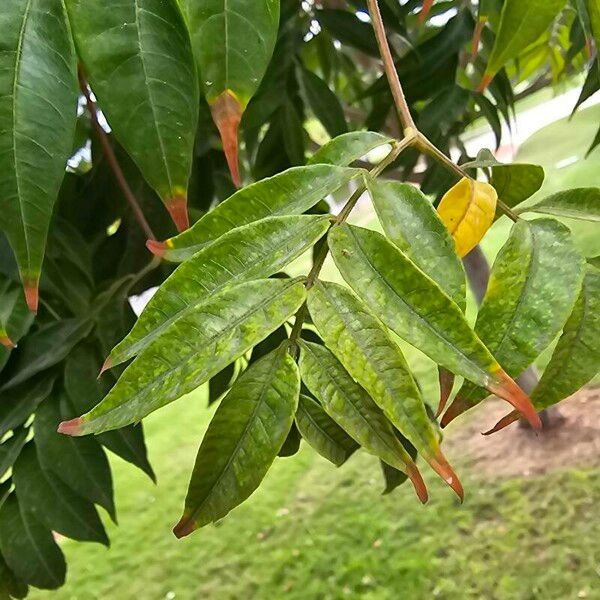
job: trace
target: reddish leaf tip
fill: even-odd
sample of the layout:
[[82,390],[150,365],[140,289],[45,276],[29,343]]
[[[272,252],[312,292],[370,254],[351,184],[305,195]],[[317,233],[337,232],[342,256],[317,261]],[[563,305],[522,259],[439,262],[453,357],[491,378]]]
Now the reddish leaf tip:
[[165,203],[168,211],[179,232],[184,231],[189,228],[189,218],[187,208],[187,195],[181,194],[166,200]]
[[480,18],[476,24],[472,38],[471,51],[472,58],[475,59],[478,55],[481,38],[481,35],[487,21],[487,18]]
[[462,503],[464,500],[464,490],[460,480],[449,463],[440,450],[439,449],[435,457],[436,458],[428,459],[429,463],[434,470],[454,491]]
[[234,184],[237,188],[241,187],[241,180],[239,168],[238,147],[238,132],[239,126],[243,112],[242,106],[233,92],[226,90],[211,105],[211,112],[215,123],[219,131],[221,138],[225,155]]
[[442,428],[444,428],[457,417],[468,409],[468,404],[461,398],[457,396],[452,403],[448,408],[444,414],[441,420],[440,424]]
[[477,89],[477,92],[482,93],[485,91],[493,79],[493,74],[487,73],[485,73]]
[[168,247],[165,242],[161,242],[154,240],[150,239],[146,241],[146,246],[149,251],[157,257],[162,258],[165,254]]
[[519,416],[517,411],[513,411],[498,421],[494,427],[487,431],[482,433],[482,435],[487,436],[496,433],[500,431],[509,425],[518,420]]
[[413,485],[416,493],[419,499],[423,504],[427,503],[428,499],[428,492],[424,481],[418,468],[416,464],[412,463],[407,465],[407,474]]
[[533,429],[538,430],[542,429],[542,423],[540,417],[527,394],[509,377],[507,373],[500,369],[496,374],[497,383],[493,383],[488,386],[489,391],[510,403],[530,424]]
[[24,280],[24,291],[27,305],[30,311],[36,314],[38,310],[39,298],[39,285],[37,280]]
[[435,416],[437,418],[441,415],[444,410],[452,390],[454,382],[454,374],[440,367],[438,374],[439,380],[440,398],[437,410]]
[[193,532],[196,528],[195,522],[188,516],[184,515],[179,522],[173,529],[174,535],[179,539],[185,537]]
[[0,335],[0,345],[1,345],[8,348],[15,348],[16,344],[6,335]]
[[424,0],[422,8],[418,16],[418,22],[421,26],[424,23],[431,9],[433,4],[433,0]]
[[68,421],[61,422],[58,427],[57,431],[62,434],[72,436],[78,436],[82,435],[81,426],[83,422],[83,417],[78,417]]
[[104,362],[99,373],[98,378],[100,378],[103,374],[103,373],[112,368],[112,360],[109,356]]

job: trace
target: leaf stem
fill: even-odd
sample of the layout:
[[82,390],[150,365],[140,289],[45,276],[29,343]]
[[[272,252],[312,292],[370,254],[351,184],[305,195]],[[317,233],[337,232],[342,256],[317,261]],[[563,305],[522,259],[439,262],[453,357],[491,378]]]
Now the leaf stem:
[[[403,138],[401,141],[392,143],[392,149],[385,158],[367,173],[369,177],[377,177],[392,163],[398,158],[402,151],[413,144],[413,136]],[[346,221],[359,199],[366,190],[366,184],[363,179],[363,184],[358,187],[352,194],[345,204],[336,218],[333,227],[338,226]],[[307,315],[307,307],[305,302],[297,312],[294,324],[289,339],[291,352],[295,357],[297,354],[297,342],[300,336],[305,319]],[[320,273],[329,252],[328,245],[325,243],[318,254],[308,275],[305,282],[305,286],[307,290],[313,286]]]
[[106,133],[99,122],[97,106],[92,98],[90,88],[81,67],[79,67],[78,72],[79,82],[81,90],[86,100],[87,108],[89,113],[97,136],[102,146],[105,156],[117,182],[117,183],[131,208],[135,218],[148,239],[156,240],[156,238],[150,226],[145,217],[138,201],[128,183],[120,166]]
[[[404,130],[405,139],[410,138],[410,144],[423,153],[431,156],[461,178],[472,178],[466,173],[438,148],[423,134],[419,131],[412,117],[398,74],[391,52],[379,6],[378,0],[368,0],[368,7],[375,35],[383,62],[384,68],[401,124]],[[499,199],[498,207],[514,221],[518,219],[517,215]]]

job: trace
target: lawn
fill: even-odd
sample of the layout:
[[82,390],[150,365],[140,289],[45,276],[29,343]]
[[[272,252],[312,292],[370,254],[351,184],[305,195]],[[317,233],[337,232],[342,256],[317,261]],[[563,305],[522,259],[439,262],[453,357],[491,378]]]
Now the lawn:
[[[417,503],[409,486],[382,497],[382,483],[376,459],[359,452],[341,469],[334,468],[305,445],[294,458],[278,459],[257,494],[221,522],[178,542],[169,531],[179,518],[195,452],[213,411],[207,410],[204,388],[151,415],[145,422],[150,455],[158,477],[157,487],[131,466],[113,459],[119,527],[106,522],[113,548],[65,541],[62,546],[69,562],[68,584],[50,597],[58,599],[250,599],[335,599],[339,598],[392,599],[493,599],[506,600],[600,598],[600,521],[596,512],[600,491],[600,472],[591,469],[573,468],[534,477],[489,481],[463,463],[460,469],[468,496],[462,507],[443,484],[426,474],[432,500],[424,508]],[[588,159],[559,169],[561,162],[580,153],[594,134],[600,118],[600,105],[578,114],[572,122],[558,122],[535,135],[523,147],[519,160],[544,164],[548,174],[543,194],[568,186],[600,185],[600,149]],[[597,226],[576,226],[582,249],[589,255],[600,254],[600,241]],[[429,363],[413,351],[409,356],[429,394],[436,392]],[[504,240],[510,223],[500,220],[483,245],[489,256],[493,256]],[[31,598],[49,598],[49,593],[35,592]]]

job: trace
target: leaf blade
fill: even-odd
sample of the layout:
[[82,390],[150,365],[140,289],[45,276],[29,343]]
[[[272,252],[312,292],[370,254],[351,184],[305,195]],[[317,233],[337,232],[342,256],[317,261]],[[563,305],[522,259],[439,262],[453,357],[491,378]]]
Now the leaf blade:
[[300,378],[297,366],[284,345],[258,361],[243,374],[219,406],[199,449],[185,504],[184,515],[174,529],[175,535],[180,538],[205,525],[223,517],[252,494],[260,484],[277,455],[292,425],[300,391]]

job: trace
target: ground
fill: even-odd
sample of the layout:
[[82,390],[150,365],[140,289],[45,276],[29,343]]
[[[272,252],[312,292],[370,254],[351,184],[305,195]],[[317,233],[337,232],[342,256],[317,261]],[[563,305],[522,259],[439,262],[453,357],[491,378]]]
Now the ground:
[[[69,567],[67,586],[55,593],[34,592],[31,598],[147,600],[172,599],[279,599],[306,600],[347,598],[427,600],[431,599],[558,600],[600,597],[600,523],[597,506],[600,496],[600,391],[591,389],[564,403],[565,427],[537,436],[512,426],[491,439],[479,436],[506,407],[489,401],[448,428],[445,444],[458,469],[466,489],[466,501],[461,507],[448,488],[423,468],[431,495],[428,505],[420,507],[408,485],[387,496],[380,496],[383,486],[376,459],[360,451],[343,467],[337,470],[305,445],[296,457],[277,460],[264,483],[251,499],[219,523],[178,542],[169,530],[180,517],[187,484],[199,442],[213,412],[207,409],[204,388],[151,415],[145,422],[150,455],[158,477],[158,487],[131,466],[113,459],[119,527],[106,522],[113,548],[63,541]],[[545,194],[568,185],[600,185],[600,149],[591,158],[560,169],[555,166],[573,154],[579,158],[600,122],[600,107],[592,107],[569,123],[562,121],[538,133],[523,147],[519,160],[542,163],[548,172]],[[409,359],[430,399],[437,393],[431,364],[416,352],[410,352]],[[578,240],[588,256],[600,254],[600,235],[588,225],[577,225]],[[510,223],[499,221],[484,246],[491,257],[505,240]]]

